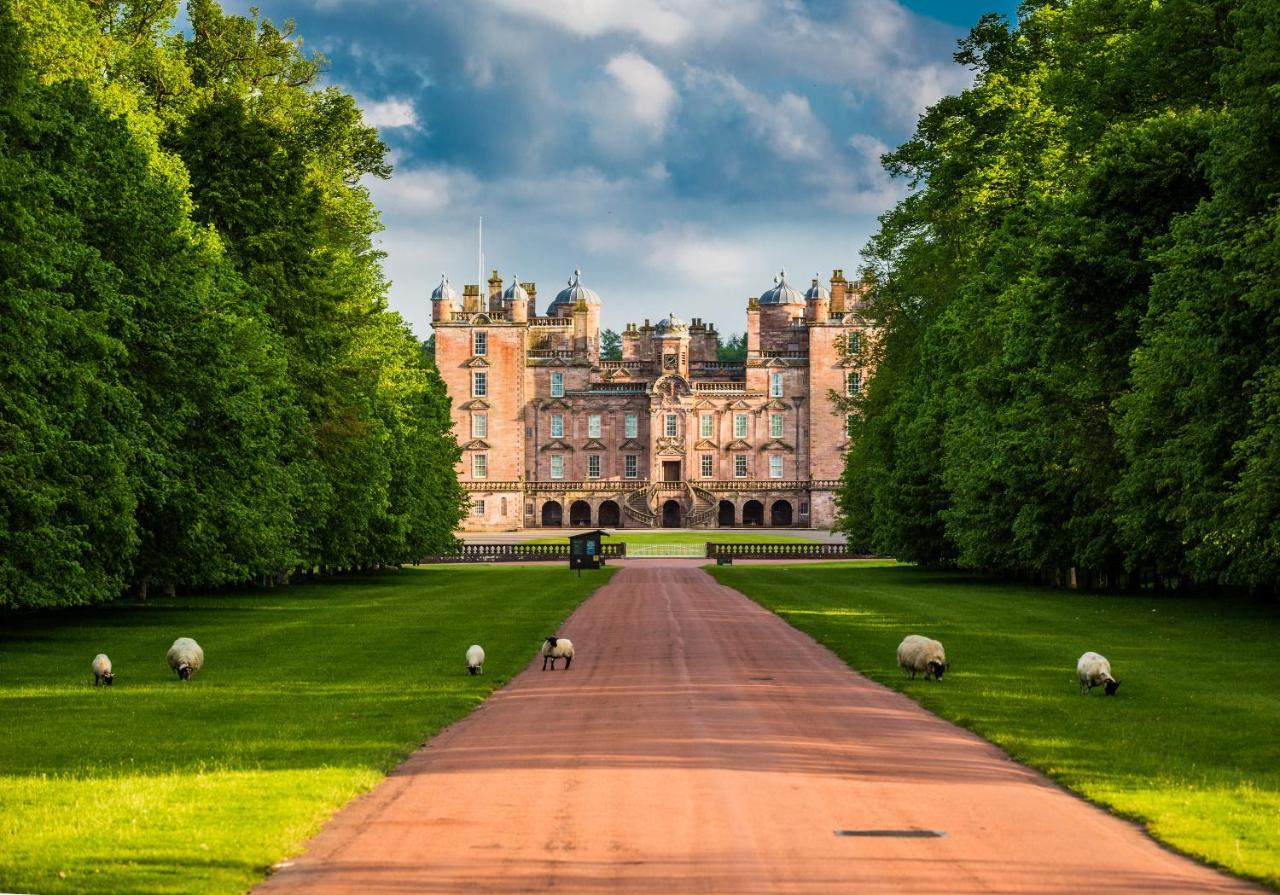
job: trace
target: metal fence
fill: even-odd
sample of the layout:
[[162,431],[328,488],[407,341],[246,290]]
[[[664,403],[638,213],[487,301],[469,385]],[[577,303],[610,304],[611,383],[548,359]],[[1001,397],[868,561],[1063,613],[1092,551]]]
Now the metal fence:
[[857,553],[844,544],[813,544],[778,542],[772,543],[723,543],[707,542],[705,546],[705,558],[720,560],[745,559],[815,559],[870,558],[865,554]]
[[[450,554],[427,557],[420,560],[420,564],[453,563],[513,562],[543,562],[568,561],[570,554],[569,543],[549,544],[502,543],[498,544],[462,544],[459,552]],[[605,559],[624,558],[627,554],[627,546],[625,542],[602,544],[601,556]]]

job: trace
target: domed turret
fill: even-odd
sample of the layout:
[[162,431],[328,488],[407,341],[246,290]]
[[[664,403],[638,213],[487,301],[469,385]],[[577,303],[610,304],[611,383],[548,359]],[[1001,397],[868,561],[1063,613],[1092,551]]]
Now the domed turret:
[[829,293],[820,283],[819,278],[816,274],[809,289],[806,293],[807,319],[812,323],[823,324],[828,322],[830,318],[831,297]]
[[589,305],[600,305],[601,301],[597,293],[581,284],[580,277],[580,270],[575,269],[573,276],[568,282],[568,286],[557,295],[549,307],[547,312],[548,316],[554,316],[564,308],[572,309],[580,300]]
[[433,323],[448,321],[453,312],[459,310],[458,295],[451,287],[447,276],[442,274],[441,283],[431,292],[432,319]]
[[785,278],[785,269],[774,280],[774,287],[762,293],[759,299],[759,305],[805,305],[805,297],[797,290],[789,285]]
[[668,317],[659,320],[654,329],[656,335],[661,336],[686,332],[688,328],[686,323],[672,313],[669,313]]
[[527,302],[529,299],[529,293],[520,285],[517,277],[514,274],[511,284],[502,294],[502,298],[504,302],[519,301]]
[[823,299],[830,300],[830,293],[821,285],[819,277],[815,274],[810,287],[805,294],[805,300],[812,300]]

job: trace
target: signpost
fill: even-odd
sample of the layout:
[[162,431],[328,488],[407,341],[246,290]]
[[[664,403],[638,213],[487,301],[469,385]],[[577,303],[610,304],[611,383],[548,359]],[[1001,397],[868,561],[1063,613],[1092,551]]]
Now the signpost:
[[569,536],[570,550],[570,569],[577,569],[580,578],[582,568],[593,569],[599,569],[604,563],[601,539],[606,533],[601,530],[596,530]]

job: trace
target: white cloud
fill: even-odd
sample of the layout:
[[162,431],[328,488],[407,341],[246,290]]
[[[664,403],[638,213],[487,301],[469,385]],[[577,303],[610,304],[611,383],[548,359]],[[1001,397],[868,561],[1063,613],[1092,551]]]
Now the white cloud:
[[806,98],[792,92],[785,92],[776,102],[749,88],[731,74],[689,67],[687,81],[695,87],[710,87],[731,101],[742,113],[753,136],[779,158],[792,161],[816,159],[824,155],[829,143],[825,126],[815,116]]
[[381,101],[359,101],[366,124],[380,129],[401,128],[411,128],[417,129],[421,126],[412,100],[392,97]]
[[492,0],[494,5],[508,12],[539,20],[579,37],[593,38],[612,33],[632,34],[653,44],[667,46],[683,42],[698,36],[716,35],[755,19],[759,14],[762,4],[757,0]]
[[613,57],[604,68],[609,79],[586,91],[591,112],[589,124],[592,140],[600,148],[614,155],[633,155],[659,141],[665,133],[679,95],[662,70],[638,53],[626,52]]

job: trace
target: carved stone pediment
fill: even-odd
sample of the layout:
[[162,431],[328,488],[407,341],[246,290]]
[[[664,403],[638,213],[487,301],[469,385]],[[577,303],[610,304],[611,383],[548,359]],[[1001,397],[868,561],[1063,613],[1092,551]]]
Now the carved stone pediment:
[[480,398],[475,398],[458,406],[460,409],[469,410],[487,410],[492,406],[487,402]]
[[729,410],[749,410],[753,409],[751,404],[741,399],[739,399],[727,405]]
[[772,398],[759,409],[760,411],[773,410],[785,411],[791,409],[791,405],[779,398]]
[[694,450],[716,450],[718,447],[717,443],[709,439],[701,439],[694,443]]
[[598,439],[589,439],[583,446],[583,450],[596,451],[602,451],[606,450],[606,446]]
[[481,439],[473,439],[462,446],[462,450],[489,450],[490,448],[488,443]]
[[477,356],[468,361],[465,366],[469,368],[485,368],[491,366],[491,365],[485,358]]
[[644,445],[636,439],[627,439],[619,445],[619,450],[624,450],[639,451],[644,450]]
[[676,437],[672,438],[658,438],[655,452],[660,456],[675,456],[682,457],[685,453],[685,445],[683,437]]
[[542,410],[555,410],[557,409],[572,410],[572,405],[562,398],[555,398],[544,401],[541,406]]
[[760,452],[779,451],[789,453],[794,453],[796,448],[780,439],[772,439],[759,447]]
[[541,446],[540,451],[558,451],[571,452],[575,449],[562,439],[555,439]]
[[724,446],[724,451],[742,451],[751,450],[751,446],[750,443],[742,439],[735,439]]

